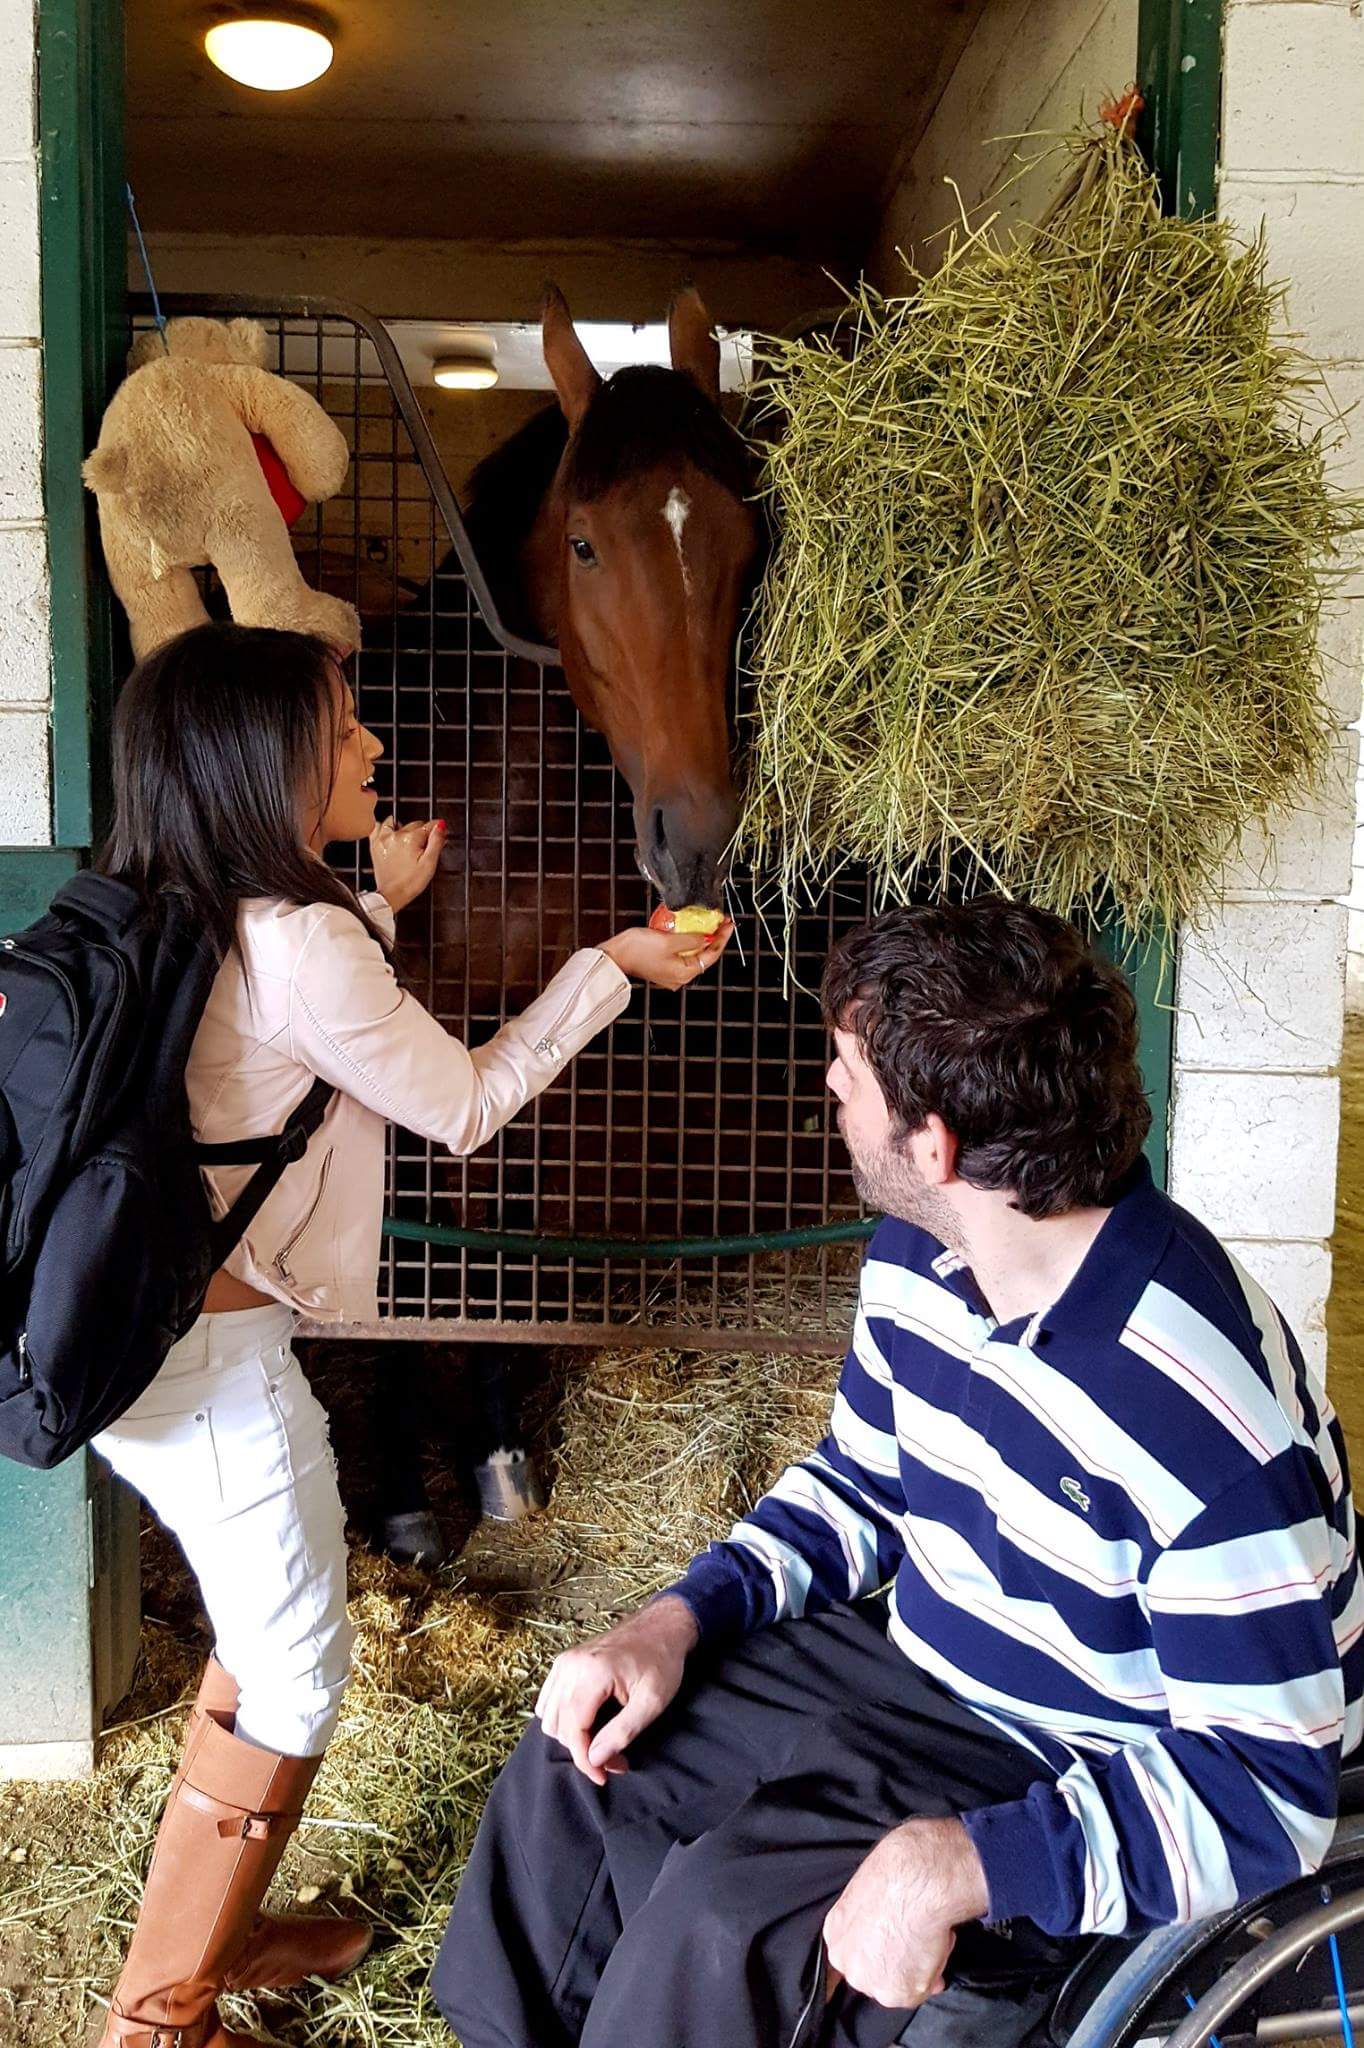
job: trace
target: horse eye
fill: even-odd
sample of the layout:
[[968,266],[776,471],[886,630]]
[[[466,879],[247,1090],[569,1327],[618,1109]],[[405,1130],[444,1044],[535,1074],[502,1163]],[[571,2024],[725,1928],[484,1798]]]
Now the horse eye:
[[585,565],[596,564],[597,558],[594,548],[588,539],[580,536],[571,536],[570,545],[578,561]]

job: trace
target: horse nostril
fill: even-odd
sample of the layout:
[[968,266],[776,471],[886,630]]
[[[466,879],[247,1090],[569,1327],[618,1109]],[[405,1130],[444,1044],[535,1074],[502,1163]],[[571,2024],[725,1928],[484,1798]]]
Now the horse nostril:
[[652,847],[656,854],[666,854],[668,847],[665,812],[662,806],[658,806],[653,810],[651,821]]

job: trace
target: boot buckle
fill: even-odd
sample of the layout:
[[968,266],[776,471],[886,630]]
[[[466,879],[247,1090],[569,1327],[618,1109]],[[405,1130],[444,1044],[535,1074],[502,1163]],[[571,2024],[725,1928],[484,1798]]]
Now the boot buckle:
[[271,1815],[243,1813],[239,1809],[218,1822],[217,1832],[223,1839],[265,1840],[274,1832],[276,1817]]

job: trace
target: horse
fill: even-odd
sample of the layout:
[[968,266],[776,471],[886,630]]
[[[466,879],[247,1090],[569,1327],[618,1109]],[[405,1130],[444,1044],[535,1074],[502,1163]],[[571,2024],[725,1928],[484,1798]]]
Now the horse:
[[[720,408],[719,350],[705,305],[692,287],[677,293],[668,312],[671,367],[626,367],[604,381],[590,362],[561,291],[549,288],[542,313],[542,353],[557,397],[476,469],[468,490],[465,531],[504,626],[522,638],[555,647],[570,702],[629,791],[635,861],[647,885],[669,905],[720,905],[737,812],[731,761],[731,688],[741,615],[760,546],[749,451]],[[585,762],[575,720],[557,719],[549,731],[507,725],[486,761],[478,681],[467,695],[470,731],[432,728],[430,798],[459,818],[431,893],[425,943],[406,957],[410,979],[431,991],[462,974],[468,1020],[491,1023],[538,988],[546,966],[570,951],[590,910],[603,937],[606,901],[615,909],[614,790],[602,801],[604,762]],[[379,1422],[379,1543],[392,1554],[430,1564],[443,1553],[417,1460],[429,1404],[412,1358],[399,1356],[388,1371]],[[474,1461],[483,1512],[512,1520],[540,1502],[535,1475],[520,1440],[508,1346],[469,1346],[480,1410]],[[432,622],[432,672],[459,659],[475,678],[478,623],[470,618],[453,548],[410,610]],[[576,850],[571,872],[510,872],[509,844],[560,842],[580,828],[589,780],[608,829]],[[536,1184],[536,1215],[543,1228],[557,1192],[530,1162],[525,1133],[507,1134],[522,1163],[496,1169],[499,1206],[517,1175]],[[486,1160],[454,1168],[466,1210],[494,1192]],[[488,664],[488,695],[503,698],[501,665]]]

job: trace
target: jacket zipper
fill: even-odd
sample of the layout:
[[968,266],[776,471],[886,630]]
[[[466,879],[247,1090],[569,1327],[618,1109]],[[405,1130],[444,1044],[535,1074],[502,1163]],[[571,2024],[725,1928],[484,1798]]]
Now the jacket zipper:
[[[576,1004],[581,1001],[591,969],[571,994],[567,997],[552,1023],[546,1026],[541,1034],[541,1039],[556,1037],[562,1031]],[[588,1012],[586,1017],[579,1019],[575,1029],[583,1030],[595,1025],[595,1020],[617,1001],[619,991],[612,991]]]
[[20,1389],[26,1389],[31,1383],[31,1369],[27,1347],[27,1333],[25,1329],[17,1334],[18,1377]]
[[285,1244],[276,1255],[275,1268],[281,1278],[290,1283],[294,1281],[294,1276],[288,1264],[288,1260],[314,1220],[326,1190],[333,1157],[333,1149],[329,1148],[323,1159],[318,1189],[304,1217]]

